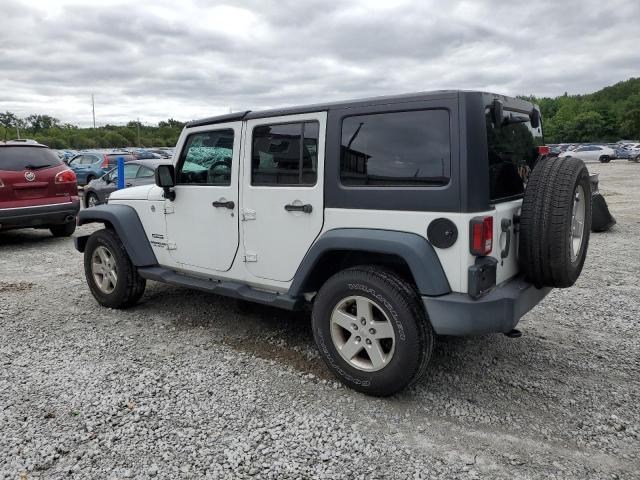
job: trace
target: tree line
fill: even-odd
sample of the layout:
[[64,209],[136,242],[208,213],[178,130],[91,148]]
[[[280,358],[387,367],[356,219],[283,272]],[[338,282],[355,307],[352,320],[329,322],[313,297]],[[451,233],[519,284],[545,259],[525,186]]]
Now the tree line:
[[185,123],[171,118],[165,121],[160,121],[157,126],[145,125],[136,121],[130,121],[125,126],[109,125],[102,126],[95,128],[83,128],[67,123],[61,123],[58,119],[48,115],[32,115],[22,118],[11,112],[0,113],[0,140],[8,139],[25,138],[33,139],[54,149],[77,149],[100,148],[129,147],[151,147],[174,146]]
[[[520,96],[539,105],[542,111],[544,135],[547,143],[611,142],[623,139],[640,140],[640,78],[631,78],[593,93],[584,95],[564,95],[553,98],[549,97]],[[57,119],[48,115],[31,115],[21,118],[10,112],[0,113],[0,139],[15,139],[19,130],[21,138],[30,138],[56,149],[83,149],[88,148],[174,146],[185,123],[172,118],[159,122],[157,126],[144,125],[136,121],[131,121],[124,126],[108,125],[95,128],[83,128],[67,123],[62,123]]]
[[640,140],[640,78],[631,78],[590,94],[580,95],[570,95],[566,94],[554,98],[546,97],[521,97],[536,103],[540,106],[543,118],[543,129],[546,143],[553,143],[614,142],[621,139]]

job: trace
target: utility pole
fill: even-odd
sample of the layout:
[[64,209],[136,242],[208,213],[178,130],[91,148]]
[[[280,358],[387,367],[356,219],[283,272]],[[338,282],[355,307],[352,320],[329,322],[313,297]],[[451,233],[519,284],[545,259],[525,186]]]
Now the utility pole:
[[140,121],[138,116],[137,123],[137,134],[138,146],[140,149]]
[[16,124],[17,135],[17,139],[20,139],[20,131],[19,126],[20,125]]
[[94,99],[94,95],[92,92],[91,96],[92,106],[93,124],[93,128],[95,129],[96,128],[95,113],[95,106]]

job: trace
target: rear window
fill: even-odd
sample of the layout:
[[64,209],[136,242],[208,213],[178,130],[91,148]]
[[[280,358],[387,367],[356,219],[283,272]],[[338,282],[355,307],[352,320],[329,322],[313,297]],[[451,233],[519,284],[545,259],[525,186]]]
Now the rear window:
[[[490,188],[490,201],[495,202],[504,201],[517,198],[523,195],[527,180],[538,156],[537,147],[543,144],[541,128],[532,128],[530,121],[519,123],[510,123],[497,126],[493,124],[490,111],[488,108],[485,115],[486,121],[489,166]],[[504,109],[505,116],[514,115],[521,118],[525,117],[523,113],[514,112]]]
[[0,170],[7,171],[21,171],[27,169],[40,169],[59,165],[63,163],[54,152],[47,148],[41,147],[11,146],[0,147]]

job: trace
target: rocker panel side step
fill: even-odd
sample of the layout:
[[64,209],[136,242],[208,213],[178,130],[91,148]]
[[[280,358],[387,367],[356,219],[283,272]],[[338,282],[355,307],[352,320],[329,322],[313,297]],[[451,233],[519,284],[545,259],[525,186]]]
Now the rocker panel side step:
[[138,272],[140,276],[146,279],[221,295],[268,305],[289,310],[301,310],[305,302],[303,298],[297,297],[293,297],[287,294],[283,294],[261,291],[249,286],[245,284],[212,278],[197,277],[184,274],[162,267],[156,266],[146,267],[138,268]]

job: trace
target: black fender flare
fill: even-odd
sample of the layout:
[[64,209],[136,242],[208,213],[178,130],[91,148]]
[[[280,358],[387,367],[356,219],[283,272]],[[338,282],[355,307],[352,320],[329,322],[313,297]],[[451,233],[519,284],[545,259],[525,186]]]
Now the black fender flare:
[[433,247],[425,238],[413,233],[375,229],[351,228],[341,228],[328,231],[322,234],[311,247],[303,259],[294,277],[288,293],[291,297],[305,293],[305,284],[324,254],[330,251],[343,250],[397,255],[404,260],[408,266],[414,278],[418,290],[422,295],[435,296],[450,293],[451,289],[440,261]]
[[[135,208],[127,205],[107,204],[81,210],[78,215],[77,224],[100,223],[111,225],[121,240],[133,264],[139,267],[157,265],[157,260]],[[89,235],[74,238],[76,248],[79,252],[84,252]]]

